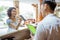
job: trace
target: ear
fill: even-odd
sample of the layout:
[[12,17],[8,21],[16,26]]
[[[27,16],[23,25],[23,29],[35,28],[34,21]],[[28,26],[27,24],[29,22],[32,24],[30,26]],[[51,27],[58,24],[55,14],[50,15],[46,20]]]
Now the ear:
[[47,9],[50,10],[51,10],[49,5],[47,5]]
[[43,6],[48,7],[48,5],[46,4]]

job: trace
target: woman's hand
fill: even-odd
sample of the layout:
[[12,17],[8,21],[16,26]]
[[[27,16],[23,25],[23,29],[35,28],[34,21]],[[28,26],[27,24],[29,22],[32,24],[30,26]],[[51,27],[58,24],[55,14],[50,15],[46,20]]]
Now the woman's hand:
[[23,23],[26,25],[30,24],[30,22],[31,21],[27,20]]
[[18,16],[17,18],[18,24],[16,30],[20,27],[22,19]]
[[22,18],[18,15],[15,17],[19,20],[22,20]]
[[21,23],[22,19],[18,19],[18,23]]
[[22,19],[19,15],[18,17],[17,15],[18,23],[21,23]]

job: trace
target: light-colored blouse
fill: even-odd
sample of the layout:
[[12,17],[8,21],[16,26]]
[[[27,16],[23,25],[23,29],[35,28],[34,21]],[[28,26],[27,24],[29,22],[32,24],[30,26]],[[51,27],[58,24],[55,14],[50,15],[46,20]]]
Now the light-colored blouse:
[[6,21],[9,27],[7,28],[10,30],[16,30],[10,27],[10,23],[13,23],[16,27],[18,24],[17,18],[15,22],[14,23],[11,19],[7,19]]
[[39,24],[38,22],[36,33],[34,39],[35,40],[60,40],[60,18],[56,17],[54,14],[51,14],[47,15]]

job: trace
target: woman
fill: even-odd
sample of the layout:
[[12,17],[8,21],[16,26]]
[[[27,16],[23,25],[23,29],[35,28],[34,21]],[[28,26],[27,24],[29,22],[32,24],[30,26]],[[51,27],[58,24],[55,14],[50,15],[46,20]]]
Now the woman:
[[9,29],[16,29],[17,30],[20,25],[21,21],[21,19],[18,20],[17,16],[16,18],[16,8],[12,7],[10,7],[7,12],[7,14],[9,18],[7,20],[7,24],[9,25]]
[[[16,8],[12,7],[10,7],[7,12],[7,14],[9,18],[7,19],[7,23],[9,26],[8,32],[9,31],[11,31],[15,29],[17,30],[20,25],[21,21],[21,18],[19,16],[17,19],[16,12]],[[12,35],[13,36],[15,37],[14,40],[22,40],[30,38],[30,31],[27,29],[20,31]]]

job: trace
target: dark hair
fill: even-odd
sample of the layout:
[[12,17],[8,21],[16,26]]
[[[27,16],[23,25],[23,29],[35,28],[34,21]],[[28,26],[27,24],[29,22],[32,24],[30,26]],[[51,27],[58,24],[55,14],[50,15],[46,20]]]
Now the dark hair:
[[44,4],[48,4],[49,5],[51,10],[54,11],[57,4],[56,3],[56,2],[49,1],[45,1]]
[[8,17],[10,18],[11,16],[11,12],[13,9],[17,9],[14,7],[10,7],[7,12]]

